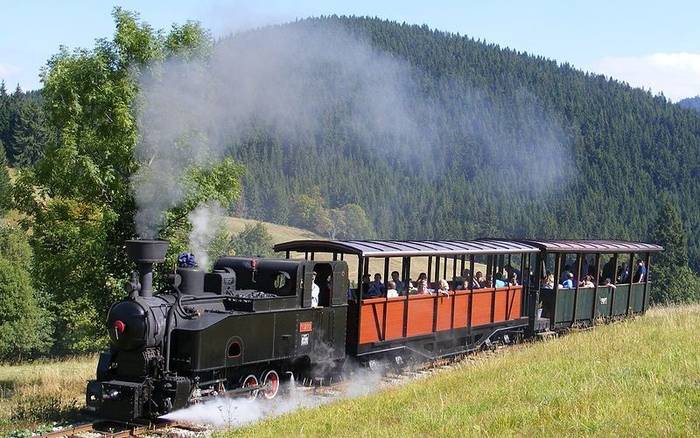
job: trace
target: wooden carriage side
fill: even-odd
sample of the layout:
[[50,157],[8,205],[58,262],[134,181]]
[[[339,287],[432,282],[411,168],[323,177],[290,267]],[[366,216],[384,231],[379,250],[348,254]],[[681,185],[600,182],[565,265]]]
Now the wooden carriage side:
[[[472,241],[323,241],[317,240],[295,241],[276,245],[275,250],[285,252],[288,259],[295,252],[310,260],[322,258],[347,261],[350,266],[351,276],[357,280],[348,293],[347,350],[350,355],[371,356],[378,353],[405,350],[427,357],[434,357],[477,348],[496,334],[521,333],[527,328],[526,297],[523,285],[529,282],[531,255],[540,251],[536,247],[521,242],[490,239]],[[391,269],[397,271],[402,282],[409,283],[415,279],[417,270],[426,272],[431,286],[435,289],[440,279],[449,279],[449,291],[445,293],[413,295],[407,293],[397,297],[361,298],[362,276],[373,272],[369,266],[374,263],[386,286]],[[471,280],[468,286],[460,288],[461,274],[466,270],[475,274],[477,256],[486,263],[481,265],[488,276],[503,272],[508,267],[519,274],[518,284],[498,287],[475,288]]]

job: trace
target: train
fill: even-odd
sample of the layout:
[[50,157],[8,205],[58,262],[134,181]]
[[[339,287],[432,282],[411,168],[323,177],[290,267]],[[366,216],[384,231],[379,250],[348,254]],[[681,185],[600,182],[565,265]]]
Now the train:
[[[120,421],[149,420],[218,396],[237,396],[275,400],[291,379],[337,375],[349,361],[371,368],[383,363],[400,368],[413,361],[427,361],[461,354],[580,326],[643,313],[649,308],[651,255],[664,249],[658,245],[636,242],[589,240],[512,240],[500,239],[412,241],[364,241],[300,240],[278,244],[273,248],[285,257],[220,257],[208,273],[185,261],[160,282],[165,285],[154,291],[154,265],[165,262],[168,241],[136,239],[125,242],[125,250],[137,268],[124,288],[127,295],[109,308],[106,325],[110,340],[109,349],[99,355],[95,378],[86,384],[86,407],[96,418]],[[378,288],[401,284],[398,296],[367,296],[367,277],[373,272]],[[476,273],[511,281],[482,285],[475,281]],[[547,282],[547,278],[573,277],[576,282],[575,288]],[[420,275],[425,283],[425,293],[417,294],[410,287]],[[440,280],[449,278],[447,290],[438,291]],[[585,275],[596,283],[584,288]]]

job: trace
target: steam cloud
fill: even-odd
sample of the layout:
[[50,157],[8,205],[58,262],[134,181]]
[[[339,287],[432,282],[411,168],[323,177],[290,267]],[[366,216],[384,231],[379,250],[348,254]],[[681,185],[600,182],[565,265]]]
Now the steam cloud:
[[[329,119],[335,120],[354,142],[374,154],[387,154],[409,163],[436,167],[423,175],[441,175],[437,162],[449,162],[453,157],[440,156],[434,149],[457,138],[469,138],[484,146],[480,161],[489,164],[502,160],[518,163],[536,175],[539,187],[550,187],[561,178],[560,159],[564,152],[565,135],[555,120],[551,119],[533,97],[524,92],[517,93],[515,105],[525,105],[519,119],[537,122],[526,124],[542,128],[521,133],[519,145],[504,144],[491,133],[501,131],[499,108],[477,90],[467,90],[467,108],[456,108],[429,98],[420,85],[421,71],[404,60],[374,48],[370,42],[345,30],[340,24],[301,22],[245,32],[218,42],[209,58],[197,61],[171,60],[153,67],[139,78],[141,92],[138,119],[141,137],[136,150],[141,166],[132,181],[138,207],[136,219],[137,231],[143,237],[154,237],[162,220],[162,213],[182,200],[184,193],[180,179],[185,169],[192,164],[206,165],[229,153],[231,149],[264,132],[289,144],[303,144],[305,139],[328,135],[324,130]],[[445,119],[446,114],[461,114],[456,133],[439,133],[437,121]],[[449,90],[453,79],[444,79],[440,86]]]
[[220,428],[238,427],[268,418],[278,416],[302,408],[311,408],[342,399],[363,396],[381,388],[381,373],[359,368],[342,384],[342,390],[331,395],[315,395],[311,390],[296,387],[293,381],[287,393],[279,396],[272,401],[257,399],[219,397],[200,404],[193,405],[187,408],[167,414],[163,418],[176,421],[183,421],[198,424],[204,424]]
[[224,214],[223,210],[217,202],[212,204],[200,205],[187,216],[192,225],[192,229],[189,236],[189,246],[199,266],[205,269],[209,268],[209,256],[207,250],[211,241],[215,238],[219,228],[219,223],[218,219]]

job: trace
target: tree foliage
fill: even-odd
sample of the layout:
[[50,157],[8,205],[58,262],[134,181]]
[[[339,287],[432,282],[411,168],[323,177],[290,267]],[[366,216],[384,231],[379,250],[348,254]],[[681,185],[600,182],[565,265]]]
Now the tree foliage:
[[229,244],[232,253],[237,256],[268,256],[272,255],[272,250],[273,242],[272,237],[265,226],[259,222],[254,225],[245,225],[244,229],[239,234],[232,238]]
[[662,208],[656,220],[653,236],[654,241],[665,247],[664,251],[656,255],[652,273],[653,282],[651,299],[654,303],[679,303],[700,300],[700,277],[691,270],[688,265],[688,255],[686,234],[681,221],[680,210],[669,195],[663,195],[662,200]]
[[9,210],[12,204],[12,185],[7,167],[7,162],[4,149],[2,147],[2,141],[0,141],[0,218],[8,210]]
[[49,313],[42,308],[42,303],[34,288],[30,269],[32,265],[32,252],[27,240],[25,233],[21,230],[0,225],[0,310],[0,360],[8,360],[17,361],[37,353],[43,352],[50,344],[51,326]]
[[[42,97],[48,123],[57,136],[58,141],[50,142],[33,168],[23,170],[18,176],[16,197],[27,218],[25,225],[32,228],[32,244],[37,255],[35,269],[39,284],[50,295],[57,333],[65,333],[53,348],[62,352],[80,352],[101,348],[105,339],[102,323],[111,302],[124,294],[121,286],[133,267],[126,256],[123,241],[135,236],[134,223],[135,203],[130,180],[140,165],[133,152],[139,135],[135,114],[137,103],[139,75],[159,62],[180,55],[188,57],[206,53],[211,43],[210,35],[194,22],[174,26],[168,35],[140,21],[137,14],[116,7],[113,14],[117,30],[111,40],[99,39],[93,49],[62,49],[50,59],[42,73]],[[201,201],[214,199],[229,203],[238,196],[241,171],[230,159],[208,169],[193,168],[188,171],[185,201],[168,214],[173,221],[171,235],[179,235],[174,229],[187,229],[187,213]]]

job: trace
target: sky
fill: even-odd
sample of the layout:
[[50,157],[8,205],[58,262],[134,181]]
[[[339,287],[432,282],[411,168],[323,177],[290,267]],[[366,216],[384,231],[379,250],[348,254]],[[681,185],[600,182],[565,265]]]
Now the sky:
[[334,14],[372,16],[414,24],[426,24],[430,27],[461,34],[514,49],[572,64],[583,70],[604,74],[665,95],[675,101],[700,94],[700,1],[601,1],[597,0],[541,1],[406,0],[402,1],[354,0],[239,1],[189,0],[150,1],[0,0],[0,76],[12,90],[18,82],[24,90],[40,88],[39,70],[61,46],[91,48],[96,38],[110,38],[114,30],[111,12],[116,5],[139,12],[142,19],[156,28],[167,28],[173,23],[198,20],[218,37],[249,28],[313,16]]

